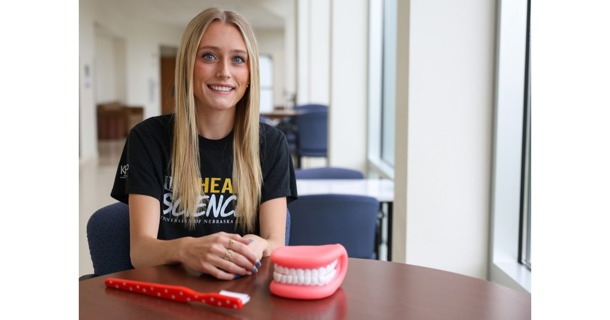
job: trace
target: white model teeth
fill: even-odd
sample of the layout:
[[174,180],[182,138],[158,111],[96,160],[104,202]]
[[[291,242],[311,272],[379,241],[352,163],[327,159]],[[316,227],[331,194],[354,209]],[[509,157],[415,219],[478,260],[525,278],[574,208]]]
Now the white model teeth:
[[209,87],[213,89],[213,90],[227,92],[231,90],[232,89],[231,87],[219,86],[211,86]]
[[285,284],[289,284],[309,286],[320,286],[328,284],[334,277],[336,273],[337,260],[334,260],[333,262],[325,267],[314,269],[288,268],[274,263],[274,281]]

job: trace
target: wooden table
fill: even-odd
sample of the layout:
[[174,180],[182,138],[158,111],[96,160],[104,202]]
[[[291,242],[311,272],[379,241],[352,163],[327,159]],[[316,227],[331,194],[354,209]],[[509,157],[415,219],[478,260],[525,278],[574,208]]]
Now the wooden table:
[[381,204],[386,222],[380,226],[386,233],[385,243],[387,250],[386,257],[380,257],[380,249],[377,248],[377,256],[391,262],[392,256],[392,233],[393,215],[394,185],[393,180],[387,179],[297,179],[297,189],[299,195],[326,194],[341,194],[364,195],[376,198]]
[[[334,295],[321,300],[309,301],[291,300],[272,295],[269,290],[269,284],[272,278],[272,267],[268,258],[264,258],[259,272],[252,276],[230,281],[217,280],[206,275],[198,275],[185,271],[181,266],[160,266],[124,271],[79,282],[79,319],[109,319],[113,320],[128,319],[305,319],[461,319],[474,320],[481,319],[490,320],[497,319],[518,320],[531,318],[531,296],[497,284],[466,276],[433,269],[398,263],[350,258],[346,277],[342,285]],[[180,303],[104,287],[103,281],[110,276],[120,278],[184,286],[203,292],[226,290],[250,294],[251,300],[240,311],[213,307],[197,303]]]

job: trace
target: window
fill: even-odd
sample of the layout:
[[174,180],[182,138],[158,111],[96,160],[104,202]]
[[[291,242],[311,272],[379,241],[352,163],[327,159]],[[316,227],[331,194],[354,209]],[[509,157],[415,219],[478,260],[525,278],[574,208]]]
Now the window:
[[260,112],[270,112],[274,110],[273,101],[273,62],[271,56],[265,55],[260,55],[259,58],[260,80]]
[[524,127],[522,174],[522,189],[521,222],[520,239],[521,243],[520,248],[519,261],[531,270],[532,261],[531,260],[531,173],[531,134],[531,86],[530,81],[531,77],[530,60],[530,19],[531,15],[530,4],[528,0],[527,26],[526,37],[526,55],[525,66],[526,70],[525,85],[524,117],[523,126]]
[[396,35],[397,31],[396,20],[396,0],[384,0],[383,29],[383,48],[382,71],[383,72],[381,114],[381,152],[380,156],[383,161],[392,167],[394,166],[395,117],[396,95]]
[[489,274],[492,281],[521,290],[529,292],[531,288],[531,271],[530,230],[531,212],[529,208],[530,199],[529,144],[529,125],[530,101],[527,45],[528,23],[528,0],[500,1],[498,5],[498,28],[497,38],[495,124],[492,194],[491,252]]
[[368,132],[369,138],[368,155],[369,165],[372,166],[372,171],[388,178],[393,179],[395,129],[395,99],[396,57],[396,14],[396,0],[369,0],[369,68],[368,72],[369,78],[369,115]]

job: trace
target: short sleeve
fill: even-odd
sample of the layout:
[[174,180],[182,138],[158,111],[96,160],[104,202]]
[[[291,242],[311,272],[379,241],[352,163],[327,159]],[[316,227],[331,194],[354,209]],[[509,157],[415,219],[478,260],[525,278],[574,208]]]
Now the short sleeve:
[[277,129],[265,124],[261,124],[260,133],[261,131],[261,162],[263,173],[263,182],[261,198],[261,203],[275,198],[286,197],[289,203],[297,198],[297,192],[296,181],[293,162],[289,152],[286,138],[284,134]]
[[114,184],[111,192],[111,196],[121,202],[128,203],[128,194],[137,194],[148,195],[161,201],[163,194],[163,190],[164,178],[168,167],[169,151],[169,139],[166,133],[165,126],[160,122],[158,118],[154,118],[139,124],[131,130],[126,141],[117,169],[115,176]]

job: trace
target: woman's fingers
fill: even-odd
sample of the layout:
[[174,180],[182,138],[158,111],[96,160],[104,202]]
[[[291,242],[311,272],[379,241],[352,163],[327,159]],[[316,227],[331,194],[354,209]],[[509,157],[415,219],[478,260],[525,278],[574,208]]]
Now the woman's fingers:
[[[249,246],[251,239],[243,238],[238,235],[232,235],[227,238],[226,244],[226,249],[231,250],[231,254],[236,253],[244,257],[248,261],[239,260],[235,263],[247,269],[255,266],[258,261],[257,257],[252,251]],[[225,251],[225,256],[222,257],[225,258],[229,254]],[[235,236],[240,237],[235,239]]]
[[247,246],[250,242],[237,234],[222,233],[218,233],[213,241],[214,243],[204,258],[203,265],[204,272],[208,273],[219,279],[229,280],[238,277],[250,275],[258,271],[255,256]]
[[244,276],[250,275],[257,272],[260,264],[250,246],[250,241],[237,234],[232,234],[221,232],[210,236],[200,238],[195,241],[198,243],[195,247],[205,250],[201,256],[202,251],[192,257],[198,260],[196,269],[200,269],[202,272],[207,273],[219,279],[229,280]]

